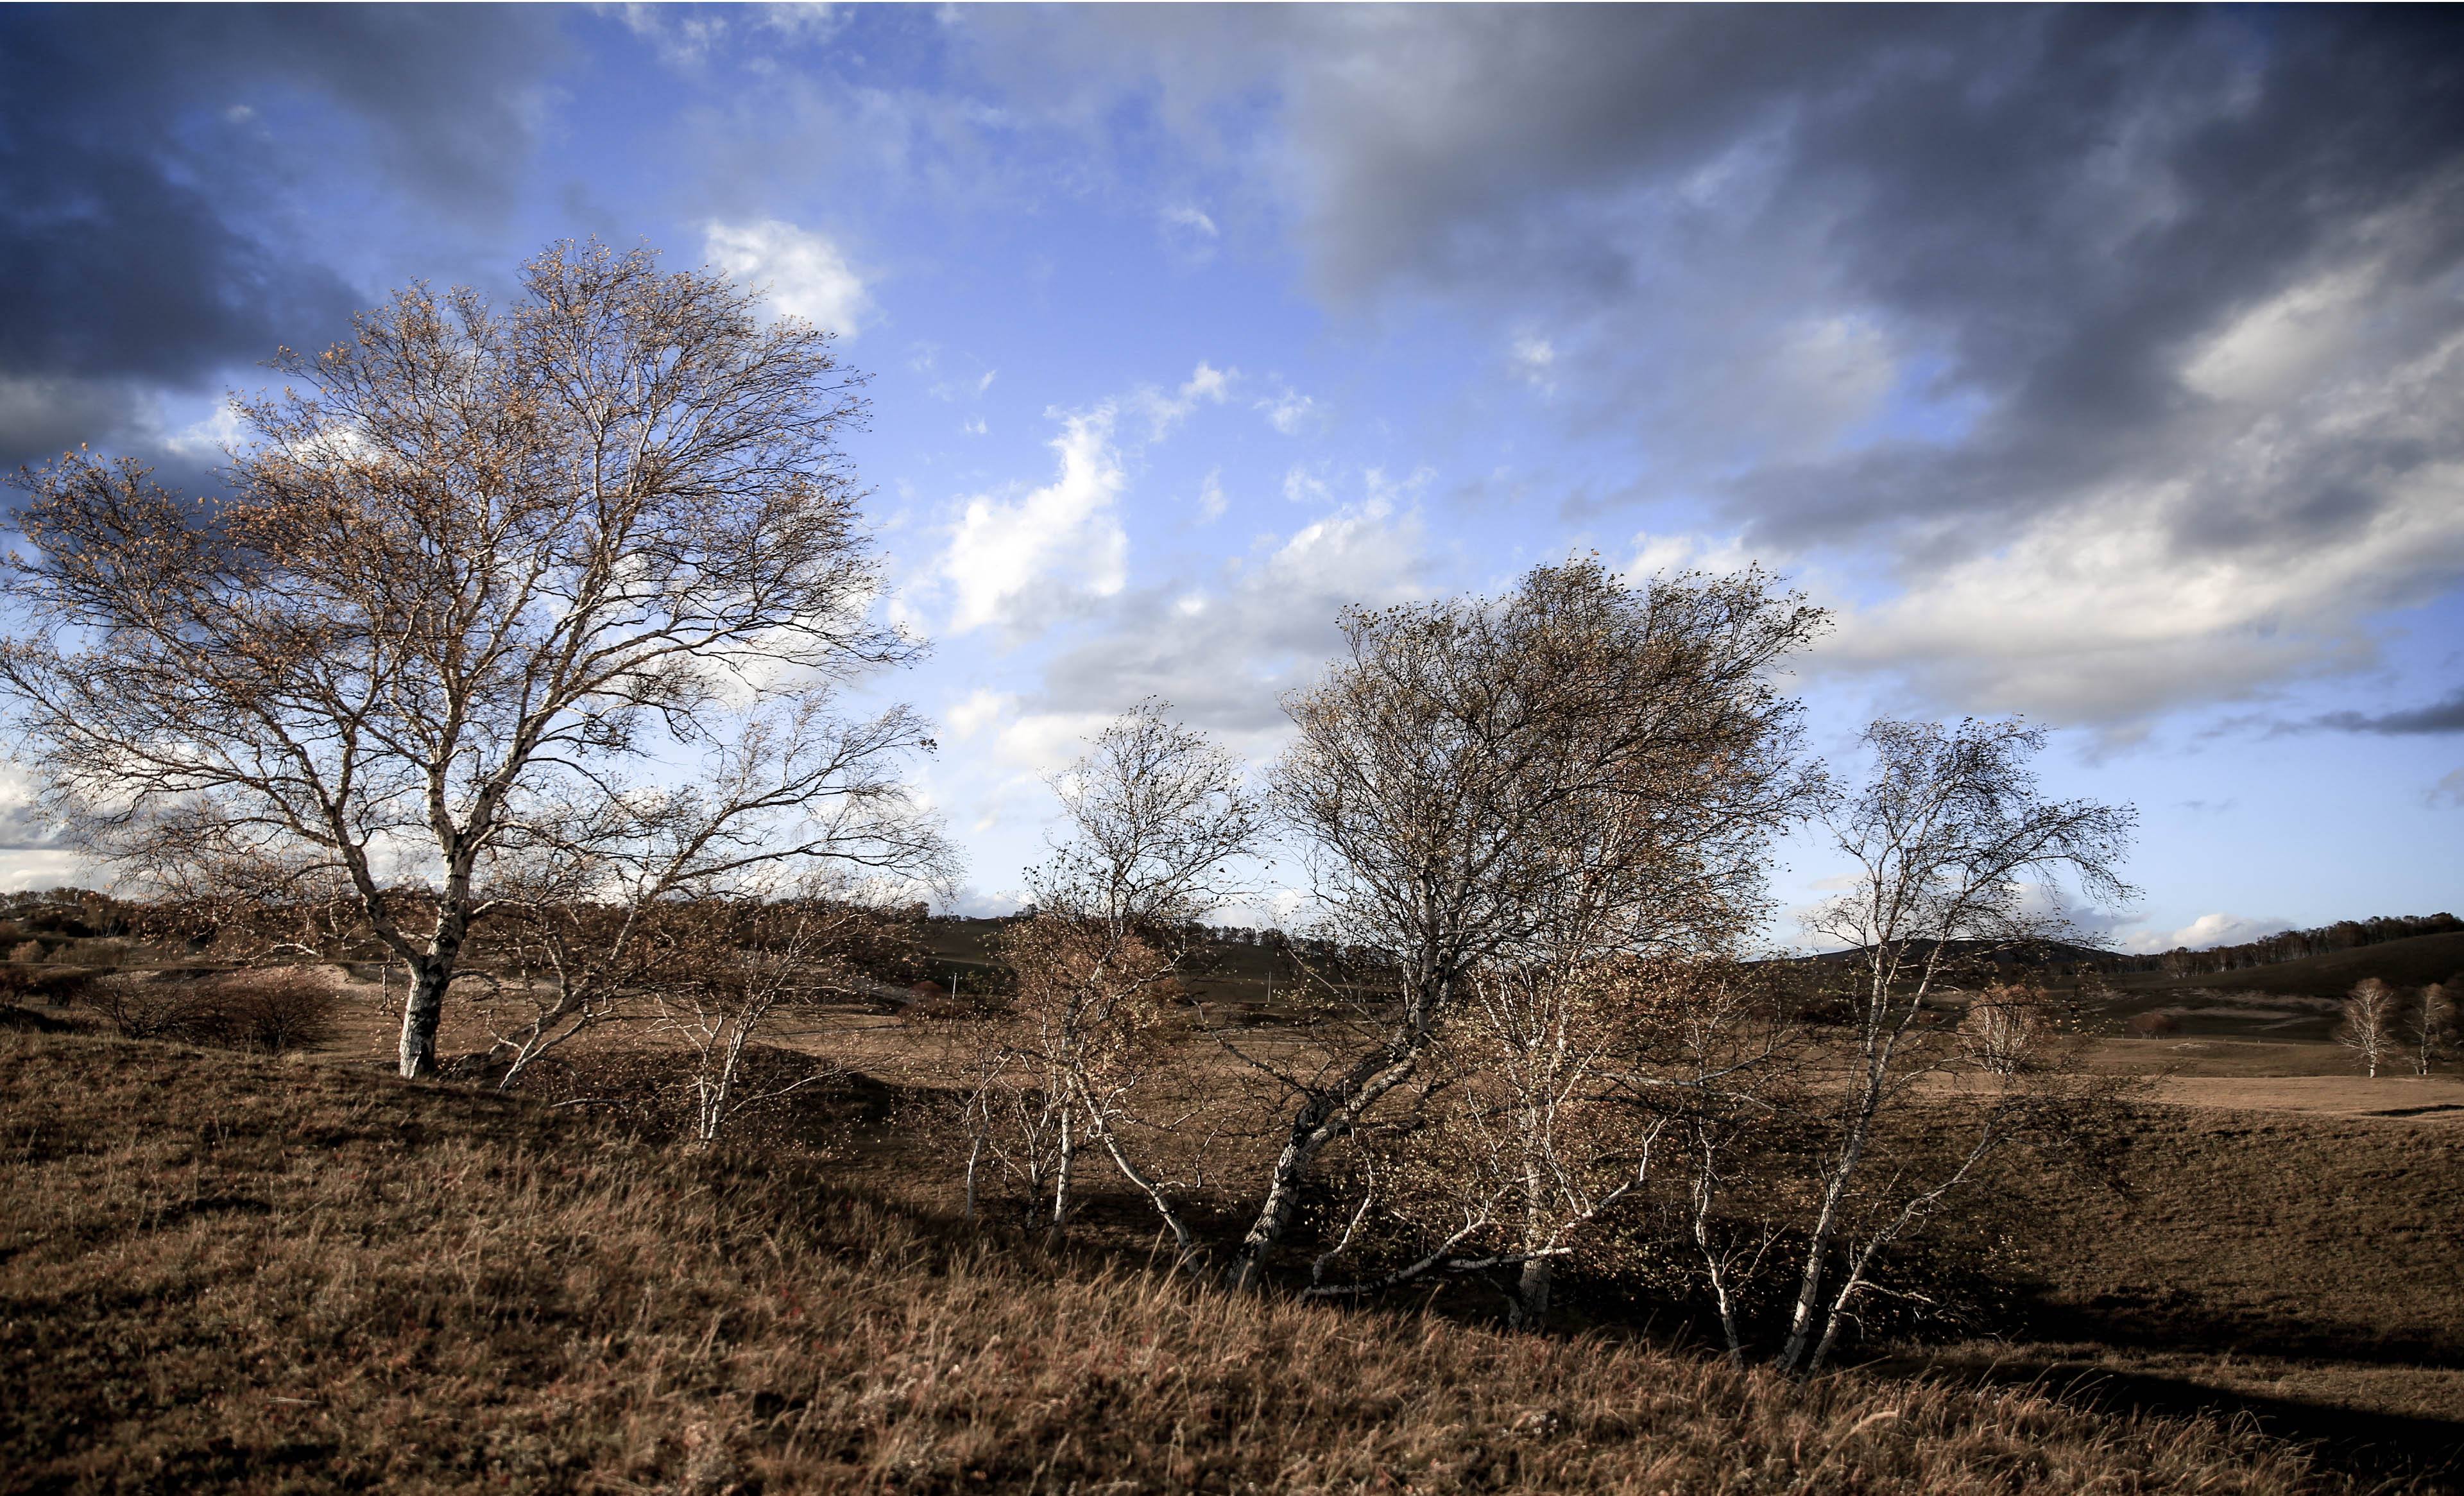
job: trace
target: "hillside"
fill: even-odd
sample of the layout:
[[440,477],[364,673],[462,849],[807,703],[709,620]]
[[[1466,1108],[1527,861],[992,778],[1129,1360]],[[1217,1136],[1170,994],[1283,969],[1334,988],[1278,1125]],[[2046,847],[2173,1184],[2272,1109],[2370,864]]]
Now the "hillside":
[[2350,1483],[2299,1452],[2216,1419],[2098,1412],[2032,1387],[1977,1389],[1849,1373],[1803,1386],[1680,1352],[1224,1296],[1086,1256],[1056,1260],[995,1238],[963,1237],[803,1157],[706,1158],[659,1150],[534,1105],[331,1065],[250,1058],[76,1035],[0,1030],[0,1364],[16,1394],[0,1410],[0,1489],[1020,1490],[2276,1491],[2345,1488]]
[[2111,979],[2116,986],[2132,993],[2195,990],[2249,991],[2285,997],[2340,998],[2357,982],[2372,976],[2398,986],[2416,986],[2464,975],[2464,932],[2450,932],[2404,938],[2231,971],[2175,976],[2159,973],[2127,974]]

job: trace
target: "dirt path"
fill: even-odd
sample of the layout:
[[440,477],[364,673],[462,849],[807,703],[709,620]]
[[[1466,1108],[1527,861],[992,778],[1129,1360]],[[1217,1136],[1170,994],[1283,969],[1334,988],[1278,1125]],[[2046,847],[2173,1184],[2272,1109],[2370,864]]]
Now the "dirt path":
[[2344,1118],[2385,1118],[2464,1128],[2464,1078],[2453,1075],[2410,1076],[2280,1076],[2275,1077],[2174,1075],[2156,1080],[2151,1099],[2161,1103],[2198,1108],[2279,1111]]

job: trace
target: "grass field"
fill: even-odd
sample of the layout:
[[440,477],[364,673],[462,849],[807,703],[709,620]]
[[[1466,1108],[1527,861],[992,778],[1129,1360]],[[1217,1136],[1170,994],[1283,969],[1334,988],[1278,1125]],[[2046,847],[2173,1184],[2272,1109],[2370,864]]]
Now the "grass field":
[[1410,1314],[1316,1308],[1170,1284],[1092,1252],[1055,1259],[998,1236],[965,1236],[818,1159],[695,1157],[630,1139],[573,1114],[451,1086],[404,1083],[353,1067],[19,1029],[1,1034],[0,1358],[14,1393],[0,1413],[0,1485],[11,1491],[272,1489],[925,1490],[2283,1491],[2352,1487],[2339,1466],[2217,1418],[2145,1415],[2018,1387],[1852,1371],[1802,1385],[1639,1341],[1514,1334]]
[[[341,1023],[315,1052],[264,1058],[109,1038],[94,1014],[44,1009],[0,1034],[0,1347],[16,1397],[0,1416],[0,1490],[208,1489],[1871,1490],[2464,1488],[2464,1077],[2356,1074],[2347,1052],[2282,1018],[2319,1013],[2315,972],[2277,992],[2142,983],[2117,1009],[2162,1003],[2188,1020],[2174,1036],[2096,1041],[2091,1067],[2143,1078],[2139,1100],[2069,1159],[2013,1153],[1941,1225],[1949,1259],[1980,1265],[1959,1312],[1859,1344],[1860,1366],[1803,1388],[1704,1355],[1679,1312],[1572,1272],[1558,1332],[1508,1333],[1471,1293],[1357,1312],[1217,1295],[1154,1274],[1152,1214],[1100,1174],[1069,1251],[955,1221],[959,1172],[935,1137],[887,1124],[936,1083],[934,1026],[877,1007],[808,1014],[775,1037],[854,1067],[736,1157],[683,1155],[634,1113],[555,1108],[555,1084],[522,1097],[388,1077],[392,1023],[376,985],[338,979]],[[1278,1045],[1265,951],[1233,947],[1191,986],[1212,1019]],[[1263,1137],[1229,1135],[1201,1218],[1228,1226]],[[960,973],[982,970],[982,929],[954,924],[936,956]],[[619,1029],[581,1046],[583,1057],[641,1053],[642,1031]],[[446,1050],[485,1045],[469,1011],[450,1010]],[[2439,961],[2399,942],[2331,956]]]

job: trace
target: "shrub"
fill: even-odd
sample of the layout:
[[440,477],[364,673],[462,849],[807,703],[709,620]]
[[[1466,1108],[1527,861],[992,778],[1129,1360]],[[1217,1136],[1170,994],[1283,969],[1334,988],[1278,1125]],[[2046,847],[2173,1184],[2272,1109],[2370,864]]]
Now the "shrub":
[[93,984],[95,974],[91,971],[55,966],[36,968],[15,965],[0,967],[0,1003],[26,1003],[38,1001],[48,1006],[58,1006],[80,999]]
[[217,1041],[230,1046],[272,1053],[311,1046],[327,1041],[333,1036],[335,998],[331,989],[312,973],[294,968],[236,972],[207,982],[207,1000],[213,1009],[218,1029]]
[[2178,1017],[2160,1008],[2134,1015],[2125,1023],[2125,1031],[2133,1037],[2149,1038],[2163,1037],[2177,1034],[2182,1030]]
[[160,973],[115,973],[96,984],[92,1002],[123,1037],[199,1040],[198,1028],[203,1015],[196,985]]
[[333,1035],[334,993],[312,974],[293,967],[224,973],[196,979],[170,974],[119,974],[98,984],[95,1004],[124,1037],[167,1039],[263,1052],[278,1052],[319,1044]]

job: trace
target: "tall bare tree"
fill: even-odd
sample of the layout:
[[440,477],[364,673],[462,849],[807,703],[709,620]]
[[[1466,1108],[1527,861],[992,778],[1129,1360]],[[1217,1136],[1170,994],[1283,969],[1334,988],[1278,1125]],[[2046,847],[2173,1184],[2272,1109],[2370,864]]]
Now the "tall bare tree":
[[2365,1067],[2366,1075],[2374,1079],[2381,1065],[2387,1062],[2397,1045],[2398,999],[2394,989],[2379,978],[2365,978],[2352,988],[2343,1002],[2341,1022],[2333,1037],[2353,1051],[2355,1059]]
[[[947,850],[889,769],[930,740],[903,708],[865,723],[838,723],[827,704],[851,676],[913,659],[918,644],[872,619],[880,582],[838,435],[862,418],[861,380],[837,364],[828,334],[790,319],[764,323],[754,296],[709,273],[662,274],[650,253],[562,245],[528,262],[512,306],[416,285],[358,320],[355,338],[313,357],[279,354],[285,391],[238,406],[251,441],[232,457],[227,501],[186,500],[152,484],[142,468],[73,455],[25,477],[30,557],[11,569],[9,590],[37,624],[0,651],[0,688],[13,699],[22,755],[39,768],[52,808],[140,880],[173,881],[217,866],[254,865],[347,883],[381,940],[410,971],[399,1056],[405,1075],[432,1069],[439,1016],[475,926],[499,908],[495,874],[515,860],[605,858],[630,836],[651,887],[711,889],[752,868],[797,859],[900,872],[933,869]],[[661,763],[705,751],[721,760],[704,785],[679,784]],[[402,882],[429,895],[408,904],[384,895]]]
[[2408,1010],[2406,1036],[2417,1074],[2429,1074],[2450,1042],[2454,1022],[2454,1000],[2450,984],[2433,982],[2425,985]]
[[[2004,1014],[1980,1016],[1964,1042],[1942,1042],[1930,1018],[1949,978],[1995,953],[2077,935],[2061,910],[2065,882],[2092,900],[2114,906],[2135,895],[2118,874],[2136,818],[2130,808],[2042,797],[2031,764],[2045,730],[2013,720],[1940,724],[1885,720],[1866,730],[1872,771],[1859,789],[1833,800],[1825,816],[1834,844],[1851,865],[1853,882],[1808,921],[1816,937],[1851,951],[1850,1022],[1818,1175],[1819,1191],[1779,1364],[1809,1371],[1826,1360],[1881,1252],[1960,1185],[2028,1111],[2032,1022],[2006,994],[1991,1000]],[[1946,1173],[1881,1202],[1859,1239],[1845,1243],[1855,1193],[1885,1113],[1919,1101],[1927,1088],[1963,1074],[1982,1081],[1990,1096],[1969,1145]]]
[[1378,954],[1393,971],[1393,990],[1309,1071],[1278,1070],[1294,1103],[1260,1209],[1228,1273],[1235,1286],[1250,1285],[1287,1226],[1318,1155],[1412,1078],[1486,964],[1530,960],[1579,917],[1590,947],[1647,954],[1719,946],[1758,913],[1767,840],[1803,805],[1811,783],[1795,763],[1796,709],[1770,684],[1771,668],[1815,636],[1824,617],[1756,571],[1725,578],[1679,576],[1629,586],[1592,561],[1536,568],[1509,595],[1344,614],[1345,651],[1317,683],[1286,700],[1297,735],[1275,773],[1280,819],[1302,844],[1331,935]]

